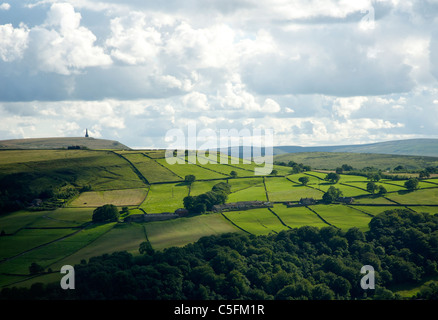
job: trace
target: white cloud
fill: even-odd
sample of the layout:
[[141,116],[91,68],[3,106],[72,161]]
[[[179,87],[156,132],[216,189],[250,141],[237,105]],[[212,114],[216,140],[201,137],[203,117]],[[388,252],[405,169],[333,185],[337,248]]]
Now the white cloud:
[[147,62],[152,62],[160,52],[162,43],[161,34],[154,26],[148,25],[147,18],[145,14],[138,12],[133,12],[127,17],[118,17],[111,20],[111,37],[106,40],[107,47],[111,48],[111,55],[115,58],[129,64],[139,64]]
[[267,113],[275,113],[280,111],[281,109],[280,105],[275,101],[273,99],[267,98],[264,103],[263,106],[263,111]]
[[18,28],[14,28],[11,23],[4,25],[0,25],[0,57],[3,61],[10,62],[22,58],[23,54],[27,47],[28,43],[28,36],[29,32],[27,27],[23,24]]
[[349,118],[352,113],[359,110],[364,102],[368,101],[368,97],[362,97],[358,97],[340,98],[336,98],[334,102],[333,109],[336,115],[341,116],[339,117]]
[[31,43],[30,51],[35,54],[38,69],[45,72],[52,72],[65,75],[68,75],[84,68],[96,66],[106,66],[112,63],[111,57],[104,53],[103,48],[93,45],[97,38],[91,31],[84,27],[80,26],[81,15],[75,11],[72,5],[65,3],[55,3],[51,7],[44,25],[35,27],[30,30]]
[[0,5],[0,10],[4,10],[5,11],[9,10],[11,6],[10,5],[9,3],[3,3],[1,4]]
[[188,112],[204,110],[209,110],[209,104],[207,96],[205,94],[197,92],[191,92],[183,97],[182,100],[183,104]]
[[[118,137],[129,145],[158,145],[167,129],[184,125],[189,120],[197,119],[200,126],[210,126],[214,128],[274,127],[282,144],[332,144],[364,142],[381,138],[436,135],[438,124],[434,120],[438,114],[437,104],[438,54],[436,4],[429,2],[372,1],[302,0],[295,1],[279,0],[267,1],[245,0],[187,0],[183,5],[177,1],[158,2],[142,1],[40,0],[0,14],[8,17],[0,29],[0,103],[0,118],[20,126],[6,126],[7,135],[35,136],[61,134],[79,134],[87,127],[94,137]],[[375,8],[375,28],[363,30],[360,23],[370,5]],[[29,10],[25,16],[14,16],[22,10]],[[64,133],[55,124],[67,126]]]

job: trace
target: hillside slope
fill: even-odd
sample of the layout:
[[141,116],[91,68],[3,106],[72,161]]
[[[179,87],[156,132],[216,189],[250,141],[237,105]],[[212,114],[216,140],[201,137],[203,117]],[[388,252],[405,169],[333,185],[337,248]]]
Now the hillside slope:
[[390,141],[368,144],[333,146],[320,146],[310,147],[288,146],[279,146],[274,148],[274,154],[294,153],[305,152],[341,152],[364,153],[391,154],[404,155],[433,156],[438,156],[438,139],[411,139],[407,140]]
[[[410,139],[408,140],[402,140],[390,141],[367,144],[328,146],[313,146],[309,147],[295,146],[277,146],[273,147],[273,154],[276,155],[298,153],[321,152],[352,153],[366,153],[383,154],[402,155],[423,156],[438,157],[438,139]],[[258,151],[257,154],[265,155],[264,147],[260,150],[250,147],[236,147],[231,147],[218,149],[221,152],[236,155],[242,158],[244,152],[248,152]]]
[[66,148],[70,146],[78,146],[85,147],[89,149],[104,149],[121,150],[130,149],[130,148],[117,141],[113,140],[100,139],[80,137],[64,137],[60,138],[35,138],[23,139],[1,140],[0,143],[0,149],[61,149]]
[[330,169],[332,170],[345,164],[350,165],[357,169],[361,169],[370,166],[383,170],[390,170],[399,165],[400,165],[409,170],[420,170],[429,167],[434,167],[438,166],[438,157],[403,155],[368,153],[338,152],[301,152],[297,153],[292,153],[282,154],[274,156],[274,161],[287,162],[292,161],[309,165],[313,168],[322,169]]

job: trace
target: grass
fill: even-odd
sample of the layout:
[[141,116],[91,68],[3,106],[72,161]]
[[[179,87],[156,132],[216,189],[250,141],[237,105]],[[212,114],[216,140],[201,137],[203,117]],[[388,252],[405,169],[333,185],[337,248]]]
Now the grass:
[[312,197],[315,199],[321,199],[323,194],[323,193],[319,191],[312,188],[296,184],[282,177],[274,177],[272,178],[266,178],[265,182],[268,193],[269,200],[274,202],[277,201],[298,201],[302,198],[307,198]]
[[236,191],[228,195],[228,199],[227,200],[228,203],[232,202],[249,201],[267,201],[264,185],[261,183],[257,185],[256,185]]
[[213,186],[221,182],[226,182],[226,180],[222,181],[215,180],[211,181],[196,181],[193,183],[192,184],[190,190],[190,195],[193,196],[194,196],[211,191]]
[[199,180],[222,179],[227,178],[228,175],[212,171],[196,165],[187,163],[183,164],[171,164],[167,163],[165,159],[157,159],[156,161],[177,175],[183,178],[187,175],[195,175],[196,179]]
[[281,204],[275,204],[273,210],[280,218],[286,225],[292,228],[298,228],[304,226],[314,226],[319,228],[322,227],[327,226],[327,224],[321,220],[318,216],[311,211],[305,207],[293,207],[289,208],[285,205]]
[[177,209],[183,207],[183,201],[184,197],[188,196],[189,188],[185,183],[177,183],[175,184],[161,184],[151,185],[148,195],[145,200],[140,206],[140,207],[148,213],[152,213],[173,212]]
[[[94,208],[109,202],[118,206],[128,206],[131,214],[171,212],[183,206],[183,198],[189,194],[188,184],[182,182],[168,182],[182,179],[186,174],[194,174],[197,179],[191,187],[190,196],[208,192],[218,182],[227,182],[232,187],[227,202],[266,200],[265,184],[271,202],[298,201],[302,198],[311,197],[321,200],[323,192],[315,189],[327,190],[332,184],[323,180],[327,173],[314,171],[290,175],[291,168],[275,166],[279,176],[260,177],[254,175],[255,164],[237,164],[177,165],[166,164],[163,150],[133,151],[116,151],[132,163],[151,185],[145,185],[136,174],[128,161],[109,151],[63,150],[41,150],[19,151],[0,151],[0,178],[8,178],[19,183],[27,181],[30,188],[41,190],[67,182],[78,186],[91,184],[92,191],[83,193],[69,203],[69,207],[61,208],[51,211],[20,211],[0,216],[0,229],[11,235],[0,237],[0,259],[16,256],[12,259],[0,262],[0,287],[28,278],[28,267],[33,262],[37,262],[44,267],[56,269],[65,264],[74,264],[97,255],[123,250],[136,254],[140,243],[148,238],[154,248],[160,250],[174,246],[183,246],[205,236],[229,232],[243,232],[239,227],[257,236],[308,225],[319,227],[327,226],[326,221],[344,230],[354,226],[366,231],[372,215],[395,208],[405,208],[403,205],[417,204],[408,208],[418,212],[438,213],[438,208],[426,205],[438,205],[438,179],[429,179],[419,182],[422,189],[412,192],[405,191],[404,181],[379,181],[377,185],[384,185],[388,192],[386,198],[372,195],[365,191],[368,180],[362,176],[341,175],[341,180],[334,186],[342,190],[344,196],[355,196],[355,205],[314,205],[309,207],[313,212],[305,207],[287,207],[280,203],[275,203],[272,212],[266,208],[241,211],[202,215],[169,220],[144,223],[122,223],[92,224],[81,230],[91,219]],[[27,286],[36,281],[60,281],[59,273],[45,275],[21,283]],[[298,180],[302,176],[310,177],[308,186],[301,185]],[[228,178],[231,170],[238,172],[238,179]],[[392,199],[402,205],[382,206],[395,203],[387,199]],[[368,206],[364,204],[383,204],[381,206]],[[72,235],[59,241],[55,241],[67,235]],[[347,159],[336,166],[348,163]],[[29,229],[25,228],[50,228],[46,229]]]
[[0,260],[14,256],[26,251],[60,238],[76,231],[75,229],[23,229],[18,232],[12,236],[6,236],[0,238]]
[[125,189],[119,190],[101,191],[97,191],[85,192],[81,193],[79,197],[70,202],[69,207],[98,207],[107,204],[112,204],[116,206],[125,206],[140,205],[144,200],[147,194],[147,188],[139,188],[137,189]]
[[344,205],[340,205],[332,204],[330,205],[320,205],[310,206],[313,210],[317,212],[321,217],[329,223],[341,229],[346,230],[352,227],[357,227],[363,231],[368,230],[368,224],[371,219],[371,217],[359,211]]
[[183,177],[180,177],[173,172],[167,168],[161,165],[156,161],[151,159],[140,153],[130,153],[122,155],[127,159],[133,164],[148,181],[150,183],[162,182],[177,181],[182,180]]
[[412,210],[413,210],[419,213],[422,212],[428,213],[431,214],[438,214],[438,206],[434,207],[422,206],[412,206],[408,208]]
[[405,207],[399,206],[358,206],[354,205],[356,206],[351,206],[356,209],[370,214],[375,216],[383,212],[388,210],[401,209],[405,209]]
[[0,216],[0,230],[3,230],[7,234],[15,233],[20,229],[32,224],[32,223],[36,221],[43,216],[51,211],[28,211],[22,210],[19,211]]
[[259,209],[255,209],[244,211],[237,211],[227,212],[223,214],[235,224],[246,231],[252,234],[257,235],[262,235],[272,233],[277,233],[288,228],[282,224],[278,218],[271,212],[268,209],[263,208]]
[[384,197],[375,195],[374,196],[358,198],[355,198],[354,203],[357,204],[395,204]]
[[[107,223],[105,224],[93,224],[69,237],[38,248],[25,253],[13,259],[6,261],[0,263],[0,273],[23,274],[28,274],[28,267],[33,262],[37,262],[45,268],[51,267],[55,263],[83,248],[112,228],[113,228],[115,223]],[[0,278],[0,287],[9,283]]]
[[153,248],[159,250],[174,246],[183,246],[189,243],[197,241],[200,237],[211,235],[232,232],[242,232],[237,228],[235,227],[227,221],[219,214],[210,214],[164,221],[149,222],[144,224],[148,238]]
[[413,191],[407,191],[396,193],[392,193],[387,195],[387,199],[388,198],[402,204],[438,204],[438,187],[433,189],[425,189]]
[[406,168],[411,169],[420,169],[432,166],[434,167],[438,165],[438,157],[412,156],[386,154],[335,152],[303,152],[299,153],[294,153],[282,154],[274,156],[274,161],[283,161],[287,163],[291,161],[308,165],[316,169],[325,169],[332,170],[345,164],[353,166],[354,168],[361,169],[365,167],[371,166],[382,170],[393,169],[398,165],[402,165]]
[[[67,183],[79,186],[91,186],[94,191],[103,190],[133,188],[138,188],[146,186],[134,172],[128,162],[122,159],[112,152],[104,151],[66,150],[62,151],[56,150],[39,150],[37,151],[22,151],[21,157],[17,154],[12,154],[8,151],[0,151],[0,181],[2,178],[4,182],[9,180],[15,184],[25,184],[33,191],[40,192],[52,187],[61,186]],[[48,152],[47,158],[43,159],[41,158]],[[11,159],[4,159],[11,155]]]
[[53,268],[58,269],[66,264],[72,265],[77,264],[83,259],[87,260],[92,257],[101,255],[107,253],[111,253],[117,251],[127,251],[135,255],[139,253],[138,249],[141,242],[146,241],[146,237],[144,228],[141,224],[132,223],[126,224],[120,223],[115,225],[112,229],[95,240],[88,245],[69,256],[54,264]]

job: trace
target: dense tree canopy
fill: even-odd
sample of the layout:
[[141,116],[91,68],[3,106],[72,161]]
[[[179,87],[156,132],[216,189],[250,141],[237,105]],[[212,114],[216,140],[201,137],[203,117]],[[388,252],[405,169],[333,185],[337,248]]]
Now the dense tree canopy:
[[[51,285],[34,284],[30,289],[7,288],[2,290],[0,298],[5,299],[136,299],[354,299],[394,299],[401,298],[388,289],[396,285],[410,283],[414,284],[424,277],[436,277],[438,256],[438,214],[414,213],[408,210],[395,210],[382,213],[371,219],[367,233],[355,228],[344,231],[329,226],[321,228],[307,226],[264,236],[255,236],[244,234],[227,234],[205,237],[194,243],[181,248],[170,248],[163,251],[154,251],[144,244],[140,248],[142,255],[134,256],[126,252],[119,252],[94,258],[75,266],[76,290],[62,290],[58,283]],[[360,285],[362,265],[374,266],[376,278],[376,290],[363,290]],[[431,284],[420,291],[417,298],[437,299],[437,286]]]
[[204,213],[211,210],[213,206],[219,204],[223,204],[226,202],[228,194],[231,192],[230,189],[231,187],[227,183],[221,182],[212,187],[212,190],[202,194],[195,196],[188,196],[183,199],[184,208],[188,210],[191,213]]
[[119,212],[116,206],[111,204],[107,204],[97,208],[93,211],[92,219],[94,223],[95,222],[114,221],[117,221],[119,217]]

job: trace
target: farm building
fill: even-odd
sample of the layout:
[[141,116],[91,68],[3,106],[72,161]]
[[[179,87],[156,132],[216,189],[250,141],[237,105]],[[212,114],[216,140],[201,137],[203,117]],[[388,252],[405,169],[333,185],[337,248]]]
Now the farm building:
[[214,211],[230,211],[247,210],[257,208],[264,208],[273,207],[273,206],[270,202],[260,201],[241,201],[243,202],[226,203],[228,204],[218,205],[214,205],[212,209]]
[[187,209],[181,208],[177,209],[176,209],[174,213],[179,215],[180,216],[185,216],[189,213]]
[[312,198],[301,198],[299,202],[299,204],[304,205],[312,205],[316,204],[316,200]]
[[143,222],[160,221],[178,218],[180,216],[174,213],[163,213],[161,214],[134,214],[129,216],[124,219],[124,222]]
[[352,197],[340,197],[336,200],[339,202],[347,204],[352,204],[354,202],[354,198]]

